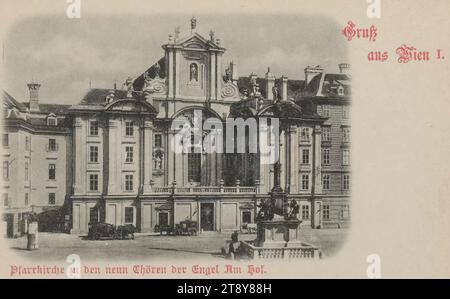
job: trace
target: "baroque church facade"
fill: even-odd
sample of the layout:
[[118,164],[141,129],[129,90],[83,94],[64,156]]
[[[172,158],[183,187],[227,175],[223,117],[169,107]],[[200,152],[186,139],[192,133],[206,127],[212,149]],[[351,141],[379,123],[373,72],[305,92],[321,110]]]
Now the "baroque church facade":
[[[162,47],[164,55],[141,75],[127,80],[124,89],[90,89],[79,103],[71,106],[39,104],[38,92],[40,84],[30,84],[30,103],[20,103],[7,93],[3,93],[4,108],[3,145],[6,152],[4,156],[4,221],[11,232],[19,231],[25,214],[59,209],[63,211],[60,217],[74,234],[87,234],[89,223],[102,221],[116,225],[133,224],[142,232],[153,232],[156,226],[170,226],[187,219],[197,222],[199,231],[220,231],[239,230],[247,224],[255,222],[259,202],[270,197],[270,192],[274,185],[274,164],[263,163],[262,153],[239,153],[226,151],[223,143],[223,151],[207,152],[194,141],[186,151],[177,153],[172,145],[177,131],[173,122],[181,117],[193,123],[195,113],[200,113],[203,120],[212,118],[222,123],[224,128],[227,119],[259,120],[263,118],[278,119],[280,124],[278,148],[281,167],[280,184],[286,193],[288,200],[296,200],[300,207],[299,217],[303,225],[318,228],[344,225],[350,222],[350,129],[349,116],[350,94],[350,76],[346,72],[348,65],[342,64],[340,74],[327,74],[319,66],[305,68],[305,80],[291,80],[284,76],[277,78],[269,69],[262,79],[253,73],[247,77],[238,77],[237,64],[230,62],[225,68],[222,56],[226,50],[212,31],[208,39],[197,33],[197,20],[192,18],[190,35],[181,39],[176,31]],[[244,130],[245,149],[262,141]],[[27,174],[11,169],[10,162],[17,153],[17,161]],[[44,177],[36,188],[33,176]],[[237,142],[227,138],[228,130],[224,134],[226,142]],[[45,169],[45,177],[37,170]],[[30,154],[22,154],[28,147]]]

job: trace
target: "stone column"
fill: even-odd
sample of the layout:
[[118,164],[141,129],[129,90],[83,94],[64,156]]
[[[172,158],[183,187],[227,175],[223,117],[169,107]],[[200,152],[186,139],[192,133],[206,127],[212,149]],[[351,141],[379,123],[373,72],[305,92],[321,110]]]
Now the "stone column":
[[173,98],[174,96],[174,77],[173,70],[174,66],[173,55],[173,51],[170,49],[168,49],[166,53],[167,57],[168,64],[168,68],[166,71],[166,76],[168,79],[168,98]]
[[120,181],[117,180],[118,164],[120,161],[120,152],[117,151],[117,144],[121,142],[117,137],[118,133],[120,130],[118,126],[118,121],[110,119],[108,123],[109,137],[109,143],[108,145],[109,149],[108,166],[109,170],[108,189],[108,194],[112,194],[117,193],[120,187]]
[[321,194],[322,192],[322,188],[321,177],[322,179],[321,170],[321,126],[317,124],[314,128],[313,139],[313,156],[314,154],[313,161],[313,170],[312,168],[313,174],[313,194]]
[[151,184],[153,168],[153,125],[151,121],[144,121],[144,151],[143,155],[144,163],[144,169],[143,173],[144,177],[144,193],[150,193],[152,188]]
[[282,100],[288,100],[287,89],[288,77],[284,76],[282,76],[281,79],[281,96]]
[[166,163],[167,167],[165,169],[166,175],[167,173],[167,178],[166,185],[170,185],[173,183],[172,182],[176,180],[175,173],[175,156],[176,156],[175,152],[172,147],[172,143],[174,142],[174,137],[175,131],[169,130],[167,135],[166,150],[165,152],[166,156]]
[[320,210],[322,205],[320,198],[317,198],[317,195],[322,193],[322,187],[321,160],[321,126],[317,124],[314,128],[313,137],[313,152],[314,154],[312,168],[312,175],[313,179],[312,186],[311,214],[311,228],[318,228],[321,224]]
[[210,82],[210,99],[213,101],[217,99],[216,94],[216,55],[213,51],[211,54],[210,52],[210,78],[209,76]]
[[289,193],[297,193],[298,190],[297,183],[299,167],[298,147],[298,139],[297,126],[289,126],[289,149],[286,150],[289,154]]
[[281,176],[280,186],[285,186],[286,184],[287,165],[286,156],[286,149],[285,137],[286,133],[284,129],[283,131],[280,132],[280,147],[279,151],[281,166],[281,170],[280,168],[281,174],[280,178]]
[[217,53],[216,58],[216,74],[217,80],[216,89],[216,99],[220,99],[221,98],[220,94],[222,87],[222,55],[221,53]]
[[272,90],[274,86],[275,82],[275,76],[270,72],[270,68],[268,68],[268,70],[265,76],[266,82],[265,81],[266,87],[266,98],[269,100],[275,100],[273,94]]
[[174,52],[175,62],[175,71],[173,75],[174,75],[175,86],[174,87],[174,94],[175,98],[179,97],[180,85],[180,72],[181,54],[179,50],[175,50]]
[[75,118],[74,123],[74,142],[73,146],[75,147],[75,157],[76,157],[74,165],[74,194],[83,194],[85,190],[84,185],[86,184],[84,179],[86,171],[85,170],[85,155],[84,157],[85,139],[82,137],[87,133],[82,131],[84,127],[81,118]]

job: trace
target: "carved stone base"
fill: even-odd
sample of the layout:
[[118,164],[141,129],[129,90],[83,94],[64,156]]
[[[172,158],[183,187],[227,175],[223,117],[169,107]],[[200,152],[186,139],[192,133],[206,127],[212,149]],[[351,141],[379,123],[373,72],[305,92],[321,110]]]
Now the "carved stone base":
[[298,220],[272,219],[274,220],[263,220],[258,222],[257,237],[255,245],[259,247],[272,248],[293,247],[298,246],[302,244],[301,239],[301,234],[299,226],[301,222]]

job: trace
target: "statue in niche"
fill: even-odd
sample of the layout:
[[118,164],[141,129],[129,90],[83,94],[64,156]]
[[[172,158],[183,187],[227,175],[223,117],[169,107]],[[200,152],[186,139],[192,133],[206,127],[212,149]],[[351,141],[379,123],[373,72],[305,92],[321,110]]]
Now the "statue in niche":
[[163,152],[159,150],[153,154],[153,159],[154,165],[153,165],[155,170],[162,170],[163,156]]
[[198,82],[198,67],[196,63],[191,63],[190,66],[190,79],[191,83],[193,81]]
[[232,71],[230,67],[228,67],[225,71],[225,76],[223,78],[226,83],[227,81],[227,83],[232,81]]

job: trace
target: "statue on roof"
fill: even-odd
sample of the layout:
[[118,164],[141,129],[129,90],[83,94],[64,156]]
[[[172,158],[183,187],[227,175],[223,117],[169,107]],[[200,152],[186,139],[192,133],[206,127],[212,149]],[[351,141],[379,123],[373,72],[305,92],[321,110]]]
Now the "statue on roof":
[[277,86],[275,84],[272,89],[273,96],[273,100],[276,101],[279,99],[279,91]]
[[132,97],[132,93],[134,90],[134,89],[133,85],[134,81],[132,77],[128,77],[124,84],[125,88],[126,86],[127,93],[127,97],[130,98]]
[[154,68],[155,72],[155,78],[159,78],[160,76],[160,72],[161,68],[159,62],[157,62],[157,64],[156,62],[154,66],[155,70]]
[[259,90],[259,84],[257,82],[257,77],[252,75],[251,74],[250,81],[250,85],[251,91],[250,95],[252,96],[256,96],[260,95]]
[[215,42],[215,32],[211,29],[209,34],[210,38],[211,41],[214,42]]
[[174,37],[175,43],[178,39],[180,34],[180,26],[177,26],[174,31]]
[[195,16],[193,16],[191,20],[191,31],[194,32],[196,28],[197,22],[197,20]]

